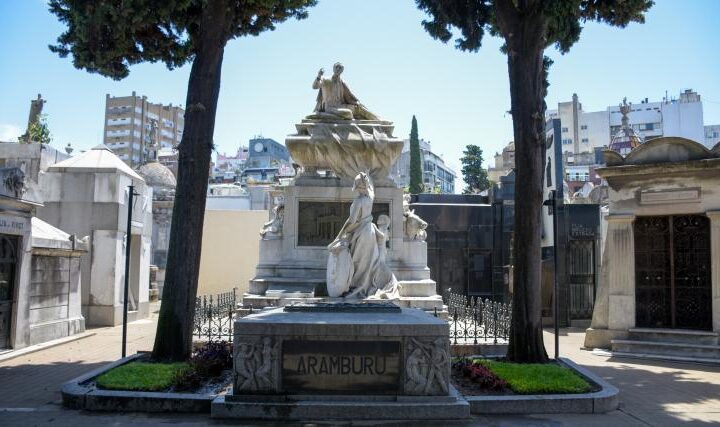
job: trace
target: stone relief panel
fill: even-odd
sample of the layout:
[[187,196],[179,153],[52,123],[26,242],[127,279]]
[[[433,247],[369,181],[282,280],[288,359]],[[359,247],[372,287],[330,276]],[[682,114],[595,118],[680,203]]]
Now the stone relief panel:
[[240,336],[234,346],[234,394],[251,392],[268,391],[277,391],[279,382],[277,363],[279,356],[279,343],[274,343],[272,337],[244,337]]
[[405,394],[412,395],[449,395],[450,364],[449,341],[446,337],[431,337],[429,338],[407,338],[405,348],[406,357],[405,364],[405,375],[404,386]]

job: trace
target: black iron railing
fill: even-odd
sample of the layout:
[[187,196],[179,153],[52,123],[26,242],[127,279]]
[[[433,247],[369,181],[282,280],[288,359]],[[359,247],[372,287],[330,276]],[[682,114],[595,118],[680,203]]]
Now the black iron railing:
[[193,337],[201,341],[218,341],[222,340],[232,342],[233,332],[233,323],[236,307],[236,288],[231,291],[215,295],[208,295],[197,297],[195,309]]
[[512,308],[510,303],[495,302],[490,300],[453,293],[449,288],[444,295],[444,301],[448,308],[450,331],[450,340],[452,344],[479,344],[491,342],[497,344],[499,340],[504,342],[508,340],[510,331]]

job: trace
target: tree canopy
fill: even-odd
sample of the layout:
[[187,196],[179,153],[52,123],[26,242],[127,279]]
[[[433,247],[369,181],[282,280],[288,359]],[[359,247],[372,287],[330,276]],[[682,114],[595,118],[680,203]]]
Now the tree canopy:
[[461,159],[463,180],[467,183],[463,193],[466,194],[476,194],[481,192],[490,188],[490,183],[487,175],[487,171],[483,166],[483,153],[481,148],[476,145],[467,145],[464,151]]
[[[486,32],[493,36],[511,36],[504,29],[503,20],[498,21],[497,13],[515,12],[516,19],[522,19],[519,14],[542,16],[544,30],[539,39],[543,48],[555,45],[560,52],[567,53],[573,44],[578,41],[585,21],[598,21],[623,28],[632,22],[644,23],[644,14],[653,4],[653,0],[479,0],[472,1],[460,0],[415,0],[418,7],[429,15],[430,19],[422,21],[422,26],[434,38],[446,43],[455,36],[455,47],[460,50],[476,52],[481,46],[483,37]],[[507,42],[502,50],[507,51]]]
[[[201,47],[199,33],[201,29],[206,0],[125,0],[121,2],[89,0],[49,0],[49,10],[67,25],[67,30],[58,37],[57,44],[49,46],[51,51],[58,53],[61,57],[72,56],[74,67],[119,80],[128,76],[130,66],[145,62],[164,62],[170,70],[193,60],[194,56]],[[316,4],[317,0],[226,0],[223,4],[225,18],[220,29],[222,44],[231,39],[244,36],[257,36],[263,31],[276,29],[276,24],[291,18],[307,18],[307,9]]]

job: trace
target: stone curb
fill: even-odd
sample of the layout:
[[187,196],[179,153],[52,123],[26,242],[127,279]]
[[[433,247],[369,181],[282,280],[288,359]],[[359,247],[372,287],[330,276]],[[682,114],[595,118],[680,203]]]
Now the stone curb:
[[146,352],[137,354],[123,358],[87,373],[64,384],[61,389],[63,406],[72,409],[82,409],[90,411],[135,412],[167,412],[190,413],[209,413],[211,404],[216,395],[210,394],[152,392],[105,390],[98,389],[93,386],[84,384],[96,377],[114,368],[146,356]]
[[464,396],[470,405],[470,412],[475,415],[498,414],[542,414],[565,413],[585,414],[610,412],[618,408],[619,402],[619,390],[598,376],[584,368],[579,366],[567,358],[560,358],[559,362],[574,371],[585,379],[598,386],[602,389],[596,392],[577,394],[529,395],[493,396]]

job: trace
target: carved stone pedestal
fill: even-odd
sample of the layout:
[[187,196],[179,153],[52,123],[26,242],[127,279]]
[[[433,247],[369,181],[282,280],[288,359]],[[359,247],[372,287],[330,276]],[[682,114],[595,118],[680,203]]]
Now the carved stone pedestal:
[[[469,415],[467,405],[450,386],[450,363],[448,323],[417,309],[400,308],[390,303],[345,304],[341,303],[286,307],[269,310],[236,320],[234,342],[234,385],[232,393],[217,399],[212,406],[212,417],[280,419],[443,419],[464,418]],[[418,411],[408,411],[408,407],[415,407]]]

